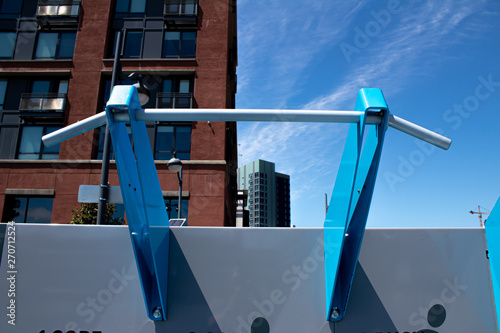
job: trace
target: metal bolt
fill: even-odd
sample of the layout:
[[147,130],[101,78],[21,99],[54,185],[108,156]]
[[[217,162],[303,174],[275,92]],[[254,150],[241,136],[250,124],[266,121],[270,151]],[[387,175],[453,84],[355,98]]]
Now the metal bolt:
[[340,317],[340,313],[338,308],[336,306],[332,311],[331,315],[331,319],[334,320],[338,319]]
[[157,307],[154,309],[153,316],[156,319],[161,319],[162,317],[162,312],[161,307]]

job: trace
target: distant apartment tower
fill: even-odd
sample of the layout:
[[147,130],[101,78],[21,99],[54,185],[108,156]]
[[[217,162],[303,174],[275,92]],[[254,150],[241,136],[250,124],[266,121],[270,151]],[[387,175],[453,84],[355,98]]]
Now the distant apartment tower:
[[248,195],[247,208],[249,211],[249,227],[290,227],[290,176],[275,172],[275,164],[270,162],[259,159],[242,167],[238,168],[238,190],[248,190]]

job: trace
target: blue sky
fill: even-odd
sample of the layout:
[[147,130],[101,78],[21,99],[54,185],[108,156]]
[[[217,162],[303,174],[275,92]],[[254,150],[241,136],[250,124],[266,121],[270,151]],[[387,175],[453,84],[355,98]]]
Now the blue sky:
[[[359,89],[369,87],[382,89],[392,114],[450,137],[454,141],[448,151],[440,150],[391,128],[387,132],[367,227],[474,227],[479,225],[478,216],[467,213],[479,205],[491,210],[500,194],[500,1],[463,0],[414,1],[265,0],[238,0],[238,89],[236,107],[242,109],[291,109],[352,110]],[[348,124],[238,123],[239,166],[260,158],[276,163],[276,171],[291,175],[292,223],[300,227],[321,227],[324,221],[324,193],[330,198],[339,164]]]

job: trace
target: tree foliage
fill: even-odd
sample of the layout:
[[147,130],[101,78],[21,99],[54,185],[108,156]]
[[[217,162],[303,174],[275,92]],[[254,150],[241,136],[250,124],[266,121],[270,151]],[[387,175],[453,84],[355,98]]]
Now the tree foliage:
[[[96,224],[97,221],[98,205],[97,203],[82,203],[80,208],[72,210],[72,220],[69,224]],[[105,220],[103,224],[110,225],[123,225],[125,222],[123,218],[113,216],[116,211],[116,205],[108,203],[106,205]]]

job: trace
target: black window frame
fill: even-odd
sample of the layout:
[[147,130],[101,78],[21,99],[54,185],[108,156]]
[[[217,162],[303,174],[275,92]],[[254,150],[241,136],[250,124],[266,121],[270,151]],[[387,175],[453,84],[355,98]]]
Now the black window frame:
[[[170,160],[174,155],[181,160],[191,160],[192,129],[192,123],[168,123],[162,122],[155,125],[154,134],[154,146],[153,155],[155,160]],[[172,146],[170,150],[161,150],[158,146],[158,129],[162,127],[173,127],[172,136]],[[189,128],[189,150],[178,150],[176,140],[179,127],[180,128]],[[159,156],[162,154],[167,156]]]
[[[18,18],[22,16],[23,6],[23,0],[0,0],[0,19],[13,18]],[[2,11],[3,3],[7,3],[11,4],[14,3],[19,4],[19,12],[4,12]]]
[[[196,58],[196,52],[198,39],[198,35],[196,30],[172,30],[166,29],[168,30],[164,30],[163,36],[162,47],[162,58],[169,59],[191,59]],[[179,51],[177,56],[167,56],[166,53],[166,34],[170,32],[177,32],[180,34],[179,43]],[[185,39],[182,37],[187,33],[193,33],[195,34],[194,45],[194,54],[184,55],[183,54],[183,44],[185,43]]]
[[[35,47],[34,45],[32,59],[35,60],[73,60],[74,54],[76,43],[76,37],[77,31],[48,31],[42,30],[37,33]],[[40,41],[41,34],[57,34],[57,41],[55,46],[56,48],[54,57],[37,57],[37,53]],[[72,52],[71,56],[60,56],[61,47],[62,43],[61,42],[63,33],[64,35],[74,34],[74,39]]]
[[[124,28],[114,29],[110,31],[110,38],[113,42],[108,45],[108,58],[113,58],[115,51],[118,31],[122,31],[122,44],[120,50],[120,55],[122,59],[148,59],[144,57],[145,51],[145,37],[147,33],[156,31],[161,33],[161,51],[156,58],[161,59],[184,60],[188,60],[195,59],[198,40],[198,32],[196,28],[173,29],[165,27],[163,29],[153,28]],[[170,32],[180,32],[179,47],[179,51],[177,55],[167,56],[166,53],[166,34]],[[129,33],[137,33],[141,31],[141,40],[140,45],[136,46],[139,48],[139,56],[134,52],[131,56],[126,53],[128,47],[127,43],[129,39],[128,36]],[[194,44],[194,50],[193,54],[183,55],[183,43],[186,43],[187,39],[182,38],[187,33],[195,33]]]
[[[11,194],[5,196],[4,207],[2,217],[2,221],[8,222],[13,221],[17,223],[39,223],[50,224],[52,217],[54,198],[53,196],[31,195],[9,195]],[[51,201],[50,210],[50,219],[41,221],[28,221],[30,205],[30,199],[50,199]],[[16,216],[17,217],[21,215],[14,216],[10,216],[13,215],[9,211],[10,209],[13,213],[16,208],[15,206],[13,209],[12,205],[9,205],[9,200],[16,200],[18,199],[27,199],[24,210],[24,216],[23,221],[15,220]]]
[[[44,155],[53,155],[57,154],[57,160],[59,157],[59,153],[60,144],[54,145],[56,146],[46,147],[41,141],[41,136],[40,139],[40,151],[36,152],[22,153],[20,152],[24,131],[27,128],[42,127],[42,136],[48,134],[48,128],[54,128],[58,129],[62,128],[62,125],[58,124],[36,123],[31,124],[25,124],[21,126],[17,145],[16,154],[16,159],[23,160],[43,160]],[[19,158],[23,155],[38,155],[38,158],[34,159],[35,158]],[[57,146],[57,152],[51,151],[49,150],[54,150]],[[55,158],[51,158],[51,160]]]
[[[10,57],[0,57],[0,60],[11,60],[15,57],[14,56],[16,50],[17,38],[17,32],[14,30],[2,30],[0,33],[6,33],[14,34],[14,39],[12,47],[12,49]],[[5,47],[3,44],[2,47]]]
[[120,0],[116,0],[113,12],[114,14],[114,18],[138,18],[145,17],[147,12],[148,0],[144,0],[145,4],[144,5],[144,12],[131,12],[132,2],[133,0],[123,0],[128,2],[127,11],[123,12],[119,12],[117,11]]

